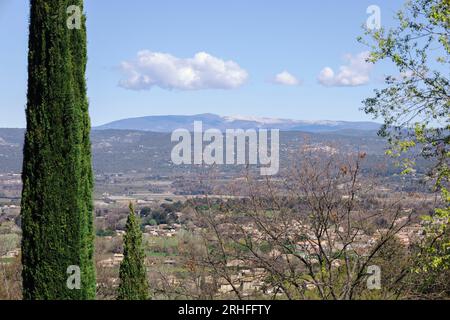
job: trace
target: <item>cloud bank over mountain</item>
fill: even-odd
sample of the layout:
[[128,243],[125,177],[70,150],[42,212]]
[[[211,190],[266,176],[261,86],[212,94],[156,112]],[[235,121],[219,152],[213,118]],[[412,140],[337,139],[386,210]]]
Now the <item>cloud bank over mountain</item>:
[[119,83],[121,87],[132,90],[148,90],[156,86],[165,89],[170,90],[174,89],[179,90],[227,89],[232,89],[237,88],[244,84],[248,77],[247,71],[242,68],[234,61],[226,61],[211,55],[205,52],[196,53],[193,58],[179,58],[167,53],[153,52],[148,50],[138,51],[136,60],[127,61],[121,62],[121,70],[124,76]]

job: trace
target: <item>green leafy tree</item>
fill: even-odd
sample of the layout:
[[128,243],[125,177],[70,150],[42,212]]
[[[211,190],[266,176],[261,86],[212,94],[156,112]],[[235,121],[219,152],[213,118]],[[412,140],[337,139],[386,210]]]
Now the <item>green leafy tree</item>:
[[[28,69],[28,86],[26,116],[27,120],[22,177],[23,183],[21,210],[23,235],[22,247],[23,279],[23,299],[71,299],[78,300],[95,298],[96,285],[93,255],[93,212],[92,195],[93,183],[91,157],[90,124],[86,92],[85,71],[87,59],[85,17],[76,13],[83,12],[83,0],[30,0],[30,9]],[[77,272],[68,274],[68,270],[76,270],[78,267],[80,286],[68,287],[68,280],[72,275],[78,277]],[[69,28],[68,20],[70,15],[69,7],[78,9],[72,12],[77,20],[74,28]]]
[[434,179],[435,190],[442,192],[442,204],[432,217],[425,217],[427,240],[420,255],[418,271],[429,274],[435,271],[450,268],[450,239],[449,235],[450,207],[450,196],[448,189],[450,174],[449,164],[450,154],[450,41],[450,0],[413,0],[406,3],[404,9],[397,14],[397,27],[390,29],[366,30],[367,41],[360,39],[371,47],[370,61],[390,60],[397,68],[399,74],[386,76],[386,88],[375,91],[375,96],[364,100],[365,112],[385,121],[380,131],[381,135],[388,138],[391,145],[388,154],[403,159],[399,162],[404,166],[404,173],[410,172],[414,165],[415,155],[425,156],[435,163],[429,175]]
[[130,204],[130,214],[129,214],[126,226],[126,233],[124,237],[124,259],[120,266],[120,285],[118,291],[118,300],[146,300],[149,296],[149,291],[145,261],[145,256],[142,243],[142,232],[140,228],[139,218],[135,214],[132,204]]

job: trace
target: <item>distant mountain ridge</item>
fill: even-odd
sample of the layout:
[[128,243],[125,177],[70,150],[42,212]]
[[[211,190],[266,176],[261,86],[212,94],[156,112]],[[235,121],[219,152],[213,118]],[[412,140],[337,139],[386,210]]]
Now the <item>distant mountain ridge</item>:
[[[111,173],[129,172],[134,171],[163,176],[182,176],[194,172],[201,173],[204,167],[200,166],[196,169],[189,165],[183,166],[174,165],[171,160],[171,153],[177,142],[171,141],[171,132],[153,132],[147,131],[106,129],[104,130],[93,130],[91,134],[92,150],[95,172],[100,173],[104,172]],[[329,146],[345,155],[349,152],[366,152],[371,159],[378,158],[385,159],[385,141],[377,135],[375,131],[349,130],[329,132],[308,133],[300,131],[280,131],[280,168],[286,166],[290,158],[299,152],[299,148],[309,145],[310,150],[329,150]],[[25,129],[14,129],[0,128],[0,173],[20,173],[22,168],[23,154],[23,146]],[[241,172],[242,166],[225,166],[224,172]],[[2,193],[0,187],[0,199]]]
[[218,129],[223,131],[227,129],[278,129],[282,131],[326,132],[345,130],[356,130],[371,131],[380,129],[380,124],[373,122],[364,121],[360,122],[342,121],[333,121],[323,120],[315,121],[284,119],[249,116],[222,116],[206,113],[208,114],[190,115],[182,115],[150,116],[124,119],[108,123],[94,128],[94,130],[105,130],[109,129],[122,130],[130,130],[160,132],[171,132],[177,129],[187,129],[192,131],[194,121],[202,121],[204,130],[213,128]]

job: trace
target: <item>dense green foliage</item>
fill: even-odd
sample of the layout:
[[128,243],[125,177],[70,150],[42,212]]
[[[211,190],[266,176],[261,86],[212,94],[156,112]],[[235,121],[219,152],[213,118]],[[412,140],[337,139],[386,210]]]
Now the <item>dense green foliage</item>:
[[403,156],[402,161],[405,173],[411,172],[417,158],[413,153],[418,151],[419,156],[424,156],[433,160],[434,166],[429,175],[433,179],[435,191],[441,192],[442,201],[433,216],[425,217],[427,238],[419,255],[416,271],[428,278],[450,269],[450,195],[449,191],[450,167],[450,81],[449,77],[450,63],[450,0],[413,0],[406,2],[405,8],[397,14],[398,25],[393,29],[367,30],[370,41],[372,63],[382,60],[391,61],[397,68],[399,74],[386,77],[386,88],[375,91],[375,96],[364,100],[365,112],[385,121],[380,134],[388,138],[392,147],[387,153],[396,157]]
[[121,264],[120,269],[120,285],[118,291],[118,300],[147,300],[149,295],[148,292],[149,290],[145,262],[145,256],[142,244],[142,232],[140,228],[139,218],[137,217],[131,204],[130,205],[130,212],[126,226],[126,234],[124,237],[124,259]]
[[[25,299],[91,299],[95,297],[95,270],[93,260],[93,212],[92,195],[93,183],[91,159],[90,124],[86,92],[85,73],[87,57],[85,19],[83,15],[81,29],[68,29],[67,24],[68,15],[67,10],[70,5],[76,5],[83,10],[83,0],[31,0],[30,9],[27,107],[26,111],[27,125],[24,148],[22,205],[23,253],[23,295]],[[81,283],[80,289],[69,289],[67,285],[67,270],[70,265],[80,267]]]
[[178,201],[174,203],[164,203],[158,208],[153,208],[145,207],[140,210],[140,215],[143,220],[143,225],[152,225],[169,224],[176,223],[178,218],[175,213],[181,211],[184,207],[182,203]]
[[380,133],[388,138],[394,148],[390,153],[395,155],[417,147],[422,151],[421,155],[438,159],[436,163],[436,172],[442,174],[448,169],[448,163],[450,139],[450,81],[448,72],[450,65],[450,2],[446,0],[415,0],[407,2],[405,8],[397,14],[398,25],[392,29],[366,30],[370,40],[368,44],[371,49],[370,61],[374,63],[383,60],[391,61],[398,70],[398,74],[388,75],[385,80],[386,86],[383,90],[375,90],[375,96],[364,100],[364,111],[385,121]]

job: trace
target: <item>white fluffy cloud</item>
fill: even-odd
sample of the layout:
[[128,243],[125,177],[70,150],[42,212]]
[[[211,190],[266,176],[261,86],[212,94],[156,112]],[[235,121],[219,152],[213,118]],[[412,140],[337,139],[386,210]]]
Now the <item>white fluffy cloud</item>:
[[318,77],[318,81],[325,86],[357,86],[367,84],[370,80],[370,73],[373,67],[373,64],[366,62],[366,61],[369,56],[369,52],[365,51],[367,52],[362,52],[354,56],[348,53],[344,58],[347,64],[339,67],[339,71],[337,74],[329,67],[325,67],[320,73]]
[[123,88],[134,90],[148,90],[155,86],[165,89],[191,90],[212,89],[232,89],[240,86],[248,79],[248,73],[236,63],[232,61],[225,61],[204,52],[199,52],[192,58],[185,59],[176,57],[170,54],[145,50],[139,51],[135,60],[122,62],[121,67],[124,77],[119,84]]
[[287,71],[283,71],[275,76],[273,80],[273,82],[277,84],[293,86],[301,84],[300,83],[300,81],[294,76]]

